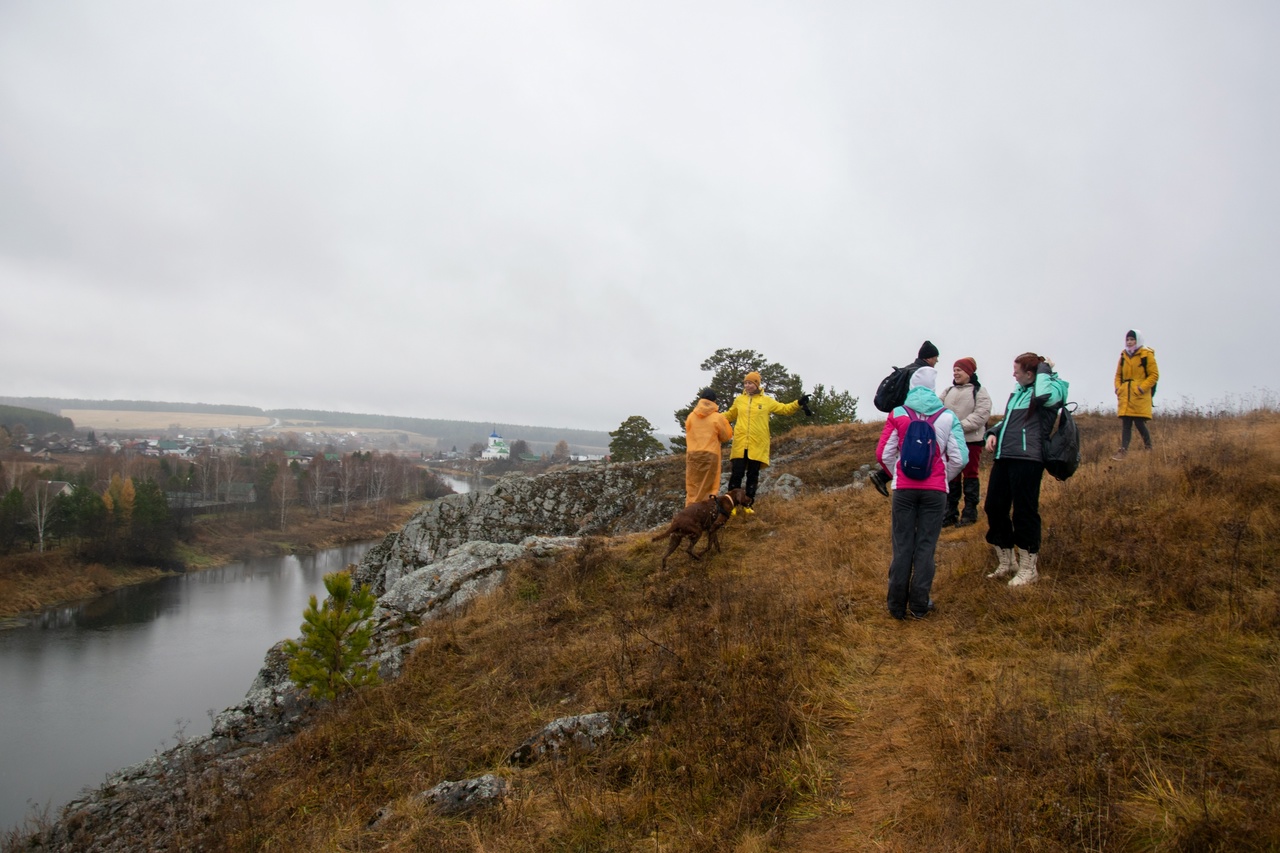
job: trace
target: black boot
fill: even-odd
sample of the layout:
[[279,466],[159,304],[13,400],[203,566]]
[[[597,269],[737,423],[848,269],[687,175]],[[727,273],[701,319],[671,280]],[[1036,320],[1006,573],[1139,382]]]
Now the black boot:
[[947,506],[946,513],[943,520],[943,526],[946,527],[956,525],[959,519],[959,505],[961,494],[961,478],[958,476],[948,483]]
[[963,480],[962,488],[964,500],[964,509],[956,526],[962,527],[975,524],[977,520],[980,492],[980,481],[976,478]]

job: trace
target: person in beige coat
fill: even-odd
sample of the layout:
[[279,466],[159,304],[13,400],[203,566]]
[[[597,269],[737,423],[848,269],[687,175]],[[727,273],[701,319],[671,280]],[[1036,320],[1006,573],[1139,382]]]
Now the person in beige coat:
[[[943,521],[944,526],[953,525],[961,527],[977,523],[980,494],[979,465],[984,443],[984,435],[992,409],[992,401],[986,389],[982,387],[976,373],[976,360],[970,357],[957,359],[953,366],[953,385],[942,394],[943,405],[952,411],[960,422],[968,452],[968,461],[964,468],[948,485],[948,507]],[[959,507],[962,494],[964,501],[963,512]]]

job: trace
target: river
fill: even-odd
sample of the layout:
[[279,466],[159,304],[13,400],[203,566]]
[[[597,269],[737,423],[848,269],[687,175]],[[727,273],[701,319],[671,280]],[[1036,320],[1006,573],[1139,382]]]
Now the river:
[[86,787],[98,786],[108,775],[176,744],[178,738],[209,733],[213,715],[243,698],[271,646],[281,639],[300,636],[301,617],[310,595],[324,596],[322,576],[358,561],[374,543],[362,543],[324,551],[312,556],[259,559],[124,588],[85,604],[48,610],[24,626],[0,632],[0,834],[31,814],[31,807],[51,806],[51,814]]

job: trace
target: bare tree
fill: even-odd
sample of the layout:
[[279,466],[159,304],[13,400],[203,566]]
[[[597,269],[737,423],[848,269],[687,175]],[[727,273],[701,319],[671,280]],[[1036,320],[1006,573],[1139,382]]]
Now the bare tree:
[[54,497],[51,493],[51,483],[47,480],[37,480],[32,486],[32,518],[36,530],[40,553],[44,553],[46,533],[52,516]]
[[306,488],[306,497],[317,517],[329,516],[329,509],[331,501],[330,476],[330,467],[325,458],[323,452],[315,455],[303,481]]
[[361,466],[356,454],[349,454],[340,461],[337,473],[338,494],[341,500],[343,521],[348,517],[351,502],[358,492],[363,479]]
[[295,463],[279,465],[276,479],[272,486],[272,496],[278,500],[280,511],[280,530],[286,530],[288,504],[295,498],[297,491],[297,485],[294,471],[291,466]]
[[391,489],[391,474],[394,463],[394,457],[388,454],[376,454],[369,465],[368,478],[368,500],[373,506],[375,510],[375,517],[380,519],[384,517],[387,499]]

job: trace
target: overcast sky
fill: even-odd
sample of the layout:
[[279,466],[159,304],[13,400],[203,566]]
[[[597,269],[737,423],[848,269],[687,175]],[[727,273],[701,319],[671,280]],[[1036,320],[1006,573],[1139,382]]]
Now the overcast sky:
[[709,377],[698,365],[718,348],[753,349],[814,383],[852,392],[868,420],[876,382],[929,338],[942,350],[941,368],[970,355],[1002,412],[1014,356],[1029,349],[1053,357],[1078,402],[1113,405],[1111,379],[1126,329],[1142,328],[1163,370],[1157,405],[1210,404],[1269,396],[1280,237],[1280,3],[1232,1],[908,2],[229,2],[0,0],[0,395],[231,403],[608,430],[638,413],[664,433]]

